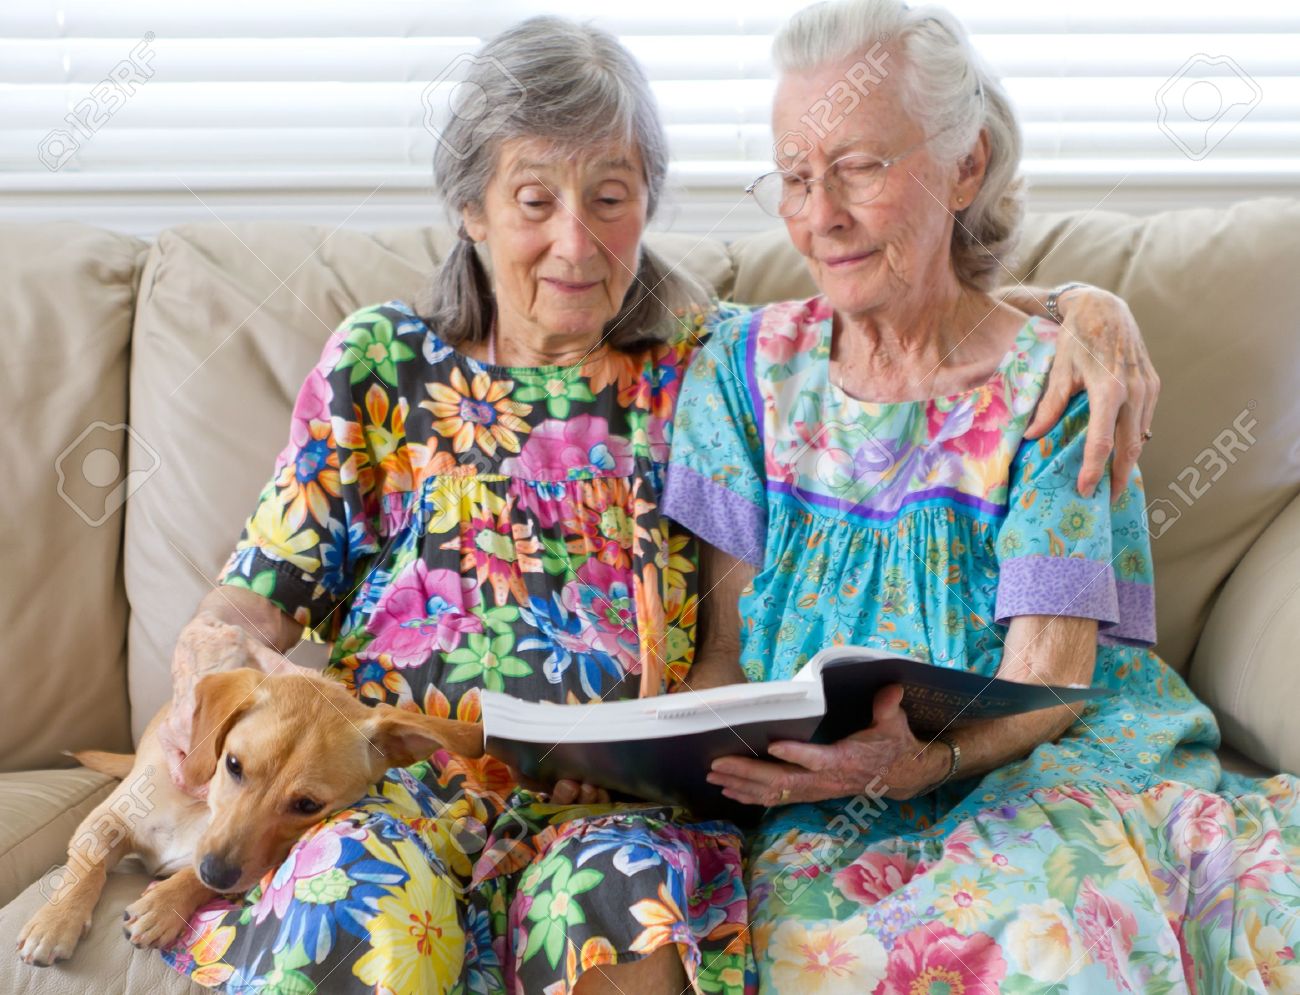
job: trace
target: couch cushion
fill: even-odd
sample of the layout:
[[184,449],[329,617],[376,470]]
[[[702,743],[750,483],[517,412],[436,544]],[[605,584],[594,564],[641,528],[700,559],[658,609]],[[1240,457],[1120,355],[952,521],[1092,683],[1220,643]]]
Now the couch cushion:
[[[10,469],[5,481],[6,515],[0,588],[0,629],[4,634],[0,679],[10,702],[0,726],[0,772],[66,765],[62,750],[78,747],[127,748],[128,722],[125,682],[126,600],[120,572],[124,501],[141,479],[127,476],[127,364],[137,269],[145,245],[138,240],[76,223],[0,224],[0,294],[7,303],[5,360],[0,366],[0,463]],[[139,453],[136,462],[145,467],[148,454]]]
[[[1175,668],[1185,672],[1214,594],[1261,531],[1300,488],[1300,404],[1296,404],[1296,371],[1300,369],[1300,283],[1294,276],[1300,261],[1300,200],[1265,199],[1239,204],[1231,208],[1171,211],[1142,218],[1102,211],[1028,217],[1015,277],[1042,287],[1078,279],[1114,290],[1127,300],[1141,327],[1164,385],[1150,443],[1141,461],[1148,506],[1157,516],[1152,529],[1157,592],[1158,652]],[[736,266],[735,297],[747,302],[794,298],[815,292],[806,270],[781,229],[743,239],[731,245]]]
[[35,884],[0,910],[0,987],[6,995],[87,995],[103,993],[148,993],[152,995],[203,995],[212,991],[193,983],[166,965],[156,951],[135,949],[122,935],[122,910],[140,896],[151,879],[142,873],[117,872],[110,874],[95,912],[91,929],[81,941],[72,958],[50,967],[37,968],[25,964],[12,954],[19,930],[45,900]]
[[68,844],[79,824],[94,807],[112,791],[117,782],[105,775],[83,768],[0,774],[0,905],[7,903],[40,876],[65,862]]
[[1300,774],[1300,723],[1295,719],[1300,698],[1300,669],[1296,664],[1296,647],[1300,632],[1300,501],[1298,497],[1267,528],[1234,571],[1214,605],[1188,675],[1194,691],[1216,710],[1225,740],[1265,766]]
[[[131,424],[161,458],[161,465],[133,497],[128,510],[125,564],[128,598],[134,607],[130,631],[130,685],[136,736],[169,694],[168,668],[176,636],[230,552],[286,438],[293,399],[329,334],[342,318],[358,308],[397,297],[420,305],[434,269],[453,243],[454,234],[446,227],[397,229],[372,233],[284,224],[187,225],[162,232],[145,265],[137,309],[131,375]],[[681,265],[718,292],[730,288],[731,264],[719,242],[656,233],[647,239],[670,266]],[[312,663],[321,648],[303,643],[292,654],[298,662]]]

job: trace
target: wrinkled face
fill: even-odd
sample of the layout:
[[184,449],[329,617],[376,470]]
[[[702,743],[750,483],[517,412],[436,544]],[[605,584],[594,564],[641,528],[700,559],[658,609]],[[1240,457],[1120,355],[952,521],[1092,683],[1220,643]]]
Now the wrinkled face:
[[386,767],[354,723],[326,702],[278,700],[268,694],[242,715],[227,733],[208,792],[210,822],[196,849],[195,867],[204,884],[220,892],[242,892],[253,886],[265,873],[283,861],[295,841],[314,824],[359,800]]
[[[884,185],[872,201],[854,205],[824,183],[814,184],[801,211],[785,221],[791,240],[807,262],[814,281],[836,311],[852,315],[866,313],[901,295],[915,294],[950,270],[950,242],[958,198],[969,204],[981,178],[954,164],[938,163],[925,144],[886,170]],[[803,137],[797,144],[806,154],[797,162],[777,160],[778,165],[806,178],[819,177],[839,158],[849,153],[867,153],[881,160],[892,159],[925,139],[921,124],[908,113],[901,98],[899,81],[906,68],[891,61],[889,75],[875,85],[820,138],[804,118],[818,101],[825,101],[828,93],[841,93],[852,60],[807,73],[788,73],[780,78],[774,100],[773,135],[793,132]]]
[[640,241],[646,222],[648,192],[638,150],[627,146],[593,148],[578,156],[557,150],[537,139],[516,139],[503,143],[481,208],[464,212],[465,228],[476,241],[484,241],[491,255],[494,290],[500,323],[553,335],[571,335],[579,342],[598,334],[619,311],[637,269]]

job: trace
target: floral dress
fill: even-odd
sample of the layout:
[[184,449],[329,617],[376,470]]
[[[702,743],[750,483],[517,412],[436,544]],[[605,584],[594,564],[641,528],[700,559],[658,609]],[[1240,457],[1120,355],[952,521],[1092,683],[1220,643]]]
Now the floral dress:
[[[289,440],[221,578],[268,598],[333,647],[328,671],[363,700],[476,721],[481,688],[564,704],[660,693],[680,685],[692,660],[696,602],[694,543],[669,527],[658,511],[674,406],[699,321],[674,341],[631,354],[605,348],[573,368],[506,368],[479,363],[453,350],[405,304],[397,301],[355,312],[333,334],[295,402]],[[162,956],[200,983],[234,992],[566,993],[590,966],[633,960],[674,943],[698,991],[739,993],[749,961],[738,831],[729,823],[692,821],[683,811],[656,805],[559,806],[515,785],[509,769],[494,759],[466,760],[442,751],[414,767],[391,771],[370,795],[316,827],[248,895],[214,900],[197,912],[185,937]]]
[[1087,425],[1086,397],[1075,398],[1062,421],[1038,442],[1022,438],[1054,353],[1054,323],[1029,320],[988,383],[951,396],[898,404],[859,402],[828,381],[832,312],[819,298],[752,309],[726,308],[682,386],[664,513],[758,571],[742,602],[742,663],[751,680],[786,678],[827,645],[862,644],[989,676],[998,672],[1008,621],[1017,615],[1070,615],[1098,620],[1095,683],[1117,690],[1113,697],[1086,705],[1065,735],[984,776],[961,777],[911,802],[883,799],[883,786],[869,783],[858,797],[773,808],[749,841],[747,876],[759,989],[772,993],[910,995],[981,993],[1191,993],[1300,992],[1300,782],[1287,775],[1258,781],[1222,772],[1214,751],[1220,739],[1213,715],[1148,647],[1155,641],[1151,561],[1140,478],[1136,472],[1113,505],[1109,478],[1087,499],[1076,492]]

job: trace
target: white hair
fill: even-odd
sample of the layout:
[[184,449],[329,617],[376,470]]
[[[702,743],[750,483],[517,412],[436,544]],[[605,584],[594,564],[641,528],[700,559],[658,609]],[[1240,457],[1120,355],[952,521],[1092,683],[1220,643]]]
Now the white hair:
[[960,281],[986,290],[994,285],[1018,241],[1024,209],[1024,185],[1019,173],[1022,144],[1019,126],[1001,83],[974,49],[965,28],[952,13],[934,4],[911,8],[899,0],[826,0],[800,10],[781,28],[774,41],[773,58],[779,72],[811,72],[867,53],[876,45],[891,56],[884,64],[884,72],[897,72],[905,106],[932,138],[931,153],[938,161],[957,162],[967,157],[982,128],[988,134],[989,156],[983,183],[971,204],[958,212],[951,247],[952,264]]

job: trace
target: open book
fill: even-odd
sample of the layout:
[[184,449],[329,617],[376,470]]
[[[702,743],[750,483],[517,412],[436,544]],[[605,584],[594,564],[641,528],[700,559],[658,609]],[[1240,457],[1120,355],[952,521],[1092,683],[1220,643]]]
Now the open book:
[[874,693],[889,684],[904,685],[903,707],[918,738],[979,721],[1111,695],[1110,689],[1009,682],[855,646],[823,650],[790,680],[734,685],[646,698],[567,706],[529,701],[486,690],[481,696],[486,750],[528,776],[549,783],[564,777],[585,781],[637,799],[683,805],[697,814],[752,822],[762,811],[730,800],[705,779],[713,760],[724,755],[744,755],[767,759],[767,745],[780,739],[829,743],[871,725]]

